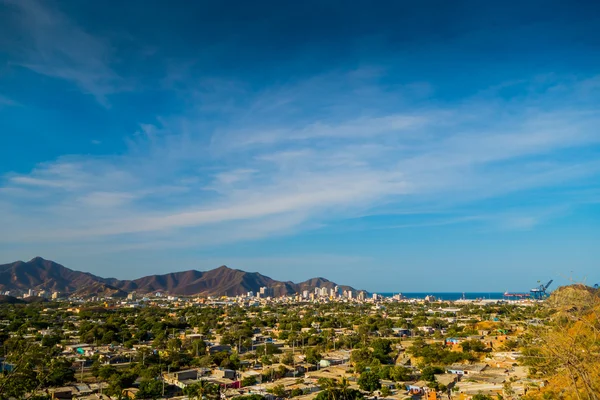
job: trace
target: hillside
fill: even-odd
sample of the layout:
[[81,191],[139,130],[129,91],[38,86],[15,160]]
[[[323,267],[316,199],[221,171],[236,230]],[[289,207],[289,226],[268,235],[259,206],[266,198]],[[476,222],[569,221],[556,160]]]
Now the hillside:
[[88,287],[98,282],[104,282],[103,279],[91,274],[72,270],[54,262],[37,257],[27,262],[19,261],[7,264],[0,265],[0,291],[26,291],[29,289],[53,291],[57,291],[67,293],[73,292],[81,288]]
[[[255,272],[248,272],[223,266],[207,271],[190,270],[159,275],[151,275],[132,280],[121,280],[113,278],[102,278],[89,273],[72,270],[52,261],[37,257],[27,262],[18,261],[0,266],[0,291],[25,292],[30,289],[52,291],[57,291],[83,297],[88,296],[105,296],[122,297],[131,292],[145,293],[162,292],[175,295],[207,295],[216,296],[225,295],[230,296],[243,295],[250,291],[257,292],[263,287],[268,287],[274,296],[288,295],[320,287],[334,288],[337,284],[323,278],[313,278],[298,284],[288,281],[279,281]],[[345,290],[355,290],[348,286],[339,286]]]

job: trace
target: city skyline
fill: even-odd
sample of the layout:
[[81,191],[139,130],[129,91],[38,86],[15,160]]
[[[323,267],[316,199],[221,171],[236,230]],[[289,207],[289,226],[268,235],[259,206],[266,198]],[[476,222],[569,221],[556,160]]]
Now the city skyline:
[[0,148],[0,264],[42,256],[74,269],[122,279],[191,269],[208,270],[221,265],[296,282],[318,276],[372,292],[473,291],[521,291],[554,278],[556,285],[579,281],[597,284],[600,228],[600,76],[597,67],[600,56],[600,6],[593,2],[532,1],[527,4],[431,1],[415,4],[396,2],[339,4],[335,2],[190,3],[177,8],[158,1],[132,1],[110,7],[95,3],[3,0],[0,5],[0,129],[2,141]]

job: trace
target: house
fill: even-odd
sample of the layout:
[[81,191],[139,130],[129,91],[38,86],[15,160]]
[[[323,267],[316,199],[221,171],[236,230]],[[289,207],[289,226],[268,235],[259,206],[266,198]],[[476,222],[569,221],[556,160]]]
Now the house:
[[245,378],[254,378],[257,384],[263,383],[262,382],[262,374],[256,371],[250,370],[246,371],[241,372],[241,376],[242,380]]
[[446,346],[456,345],[460,344],[460,343],[465,340],[462,338],[458,338],[453,337],[449,338],[446,338],[444,342]]
[[452,374],[461,375],[467,375],[471,374],[480,373],[485,370],[488,366],[485,364],[479,363],[481,364],[453,364],[452,366],[448,367],[447,372]]
[[409,392],[409,394],[414,395],[422,395],[426,393],[427,390],[428,392],[429,387],[427,386],[429,382],[423,381],[416,381],[418,382],[410,383],[406,383],[406,387]]
[[451,389],[458,382],[459,376],[456,374],[448,373],[444,373],[446,374],[436,374],[435,377],[437,382]]
[[128,389],[124,389],[122,393],[123,395],[130,399],[135,399],[138,391],[140,390],[136,388],[126,388]]
[[69,387],[60,387],[62,388],[58,388],[52,389],[50,391],[52,400],[53,399],[66,399],[71,400],[73,396],[73,388]]
[[220,368],[218,369],[213,371],[213,377],[219,378],[223,378],[233,380],[237,379],[236,378],[236,371],[229,369],[224,369]]
[[222,352],[226,352],[230,353],[231,351],[231,346],[227,345],[214,345],[209,347],[209,352],[211,355],[217,353]]
[[206,375],[206,371],[210,372],[210,370],[203,368],[199,369],[192,369],[184,370],[167,374],[164,374],[164,378],[167,383],[174,385],[182,389],[189,385],[198,381],[202,376]]
[[382,387],[386,387],[390,389],[395,389],[395,382],[390,380],[381,380],[380,382],[382,386]]
[[417,328],[420,331],[428,334],[432,334],[436,331],[435,330],[433,327],[429,326],[421,326]]
[[403,337],[407,337],[411,336],[411,333],[409,329],[407,328],[392,328],[392,332],[393,331],[395,336]]

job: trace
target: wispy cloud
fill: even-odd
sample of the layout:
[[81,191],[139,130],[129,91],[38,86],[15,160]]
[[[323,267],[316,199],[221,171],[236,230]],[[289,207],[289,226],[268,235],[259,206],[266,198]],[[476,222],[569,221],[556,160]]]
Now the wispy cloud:
[[110,105],[107,96],[126,87],[124,81],[111,67],[113,55],[111,46],[105,39],[92,35],[79,26],[60,10],[53,1],[21,0],[5,0],[12,10],[14,29],[18,34],[13,37],[21,39],[11,44],[19,50],[15,52],[16,58],[11,62],[41,74],[72,82],[85,92],[94,96],[98,102],[105,106]]
[[[582,153],[582,149],[596,149],[600,142],[600,113],[591,102],[575,109],[555,103],[555,93],[549,89],[510,103],[479,95],[458,104],[359,114],[348,113],[343,100],[341,109],[330,109],[323,117],[297,116],[287,121],[264,123],[264,113],[285,113],[323,90],[311,84],[294,84],[293,90],[277,89],[288,94],[287,100],[267,112],[263,93],[256,94],[256,107],[251,99],[246,100],[249,107],[260,111],[254,118],[238,110],[227,129],[207,130],[194,114],[160,117],[157,124],[143,124],[129,140],[129,152],[116,156],[70,156],[39,165],[28,174],[8,174],[4,180],[0,211],[18,226],[9,233],[0,233],[2,241],[34,240],[48,242],[101,243],[106,250],[171,247],[200,247],[262,238],[318,228],[346,219],[385,212],[400,214],[407,210],[427,209],[421,220],[395,224],[404,228],[466,223],[492,224],[503,229],[530,229],[553,214],[499,209],[493,213],[476,211],[450,218],[429,218],[428,211],[447,212],[496,198],[501,198],[545,187],[566,191],[577,183],[600,175],[600,166],[594,153]],[[561,87],[559,97],[581,100],[581,86],[589,87],[589,80],[569,83],[570,90]],[[581,201],[576,195],[560,199],[567,209]],[[378,102],[389,100],[375,83],[370,83],[381,97]],[[337,92],[330,101],[336,102],[344,96]],[[357,85],[364,89],[367,83],[360,81]]]
[[14,106],[18,105],[18,103],[12,99],[1,94],[0,95],[0,108],[6,106]]

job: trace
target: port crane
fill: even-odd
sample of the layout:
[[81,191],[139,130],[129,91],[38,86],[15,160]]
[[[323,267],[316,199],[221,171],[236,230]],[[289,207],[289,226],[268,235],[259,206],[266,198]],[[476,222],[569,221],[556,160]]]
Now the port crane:
[[[545,285],[541,284],[537,287],[531,289],[530,292],[532,297],[536,299],[540,299],[546,297],[547,294],[546,291],[551,284],[552,284],[553,280],[552,279]],[[539,280],[538,283],[540,283]]]

